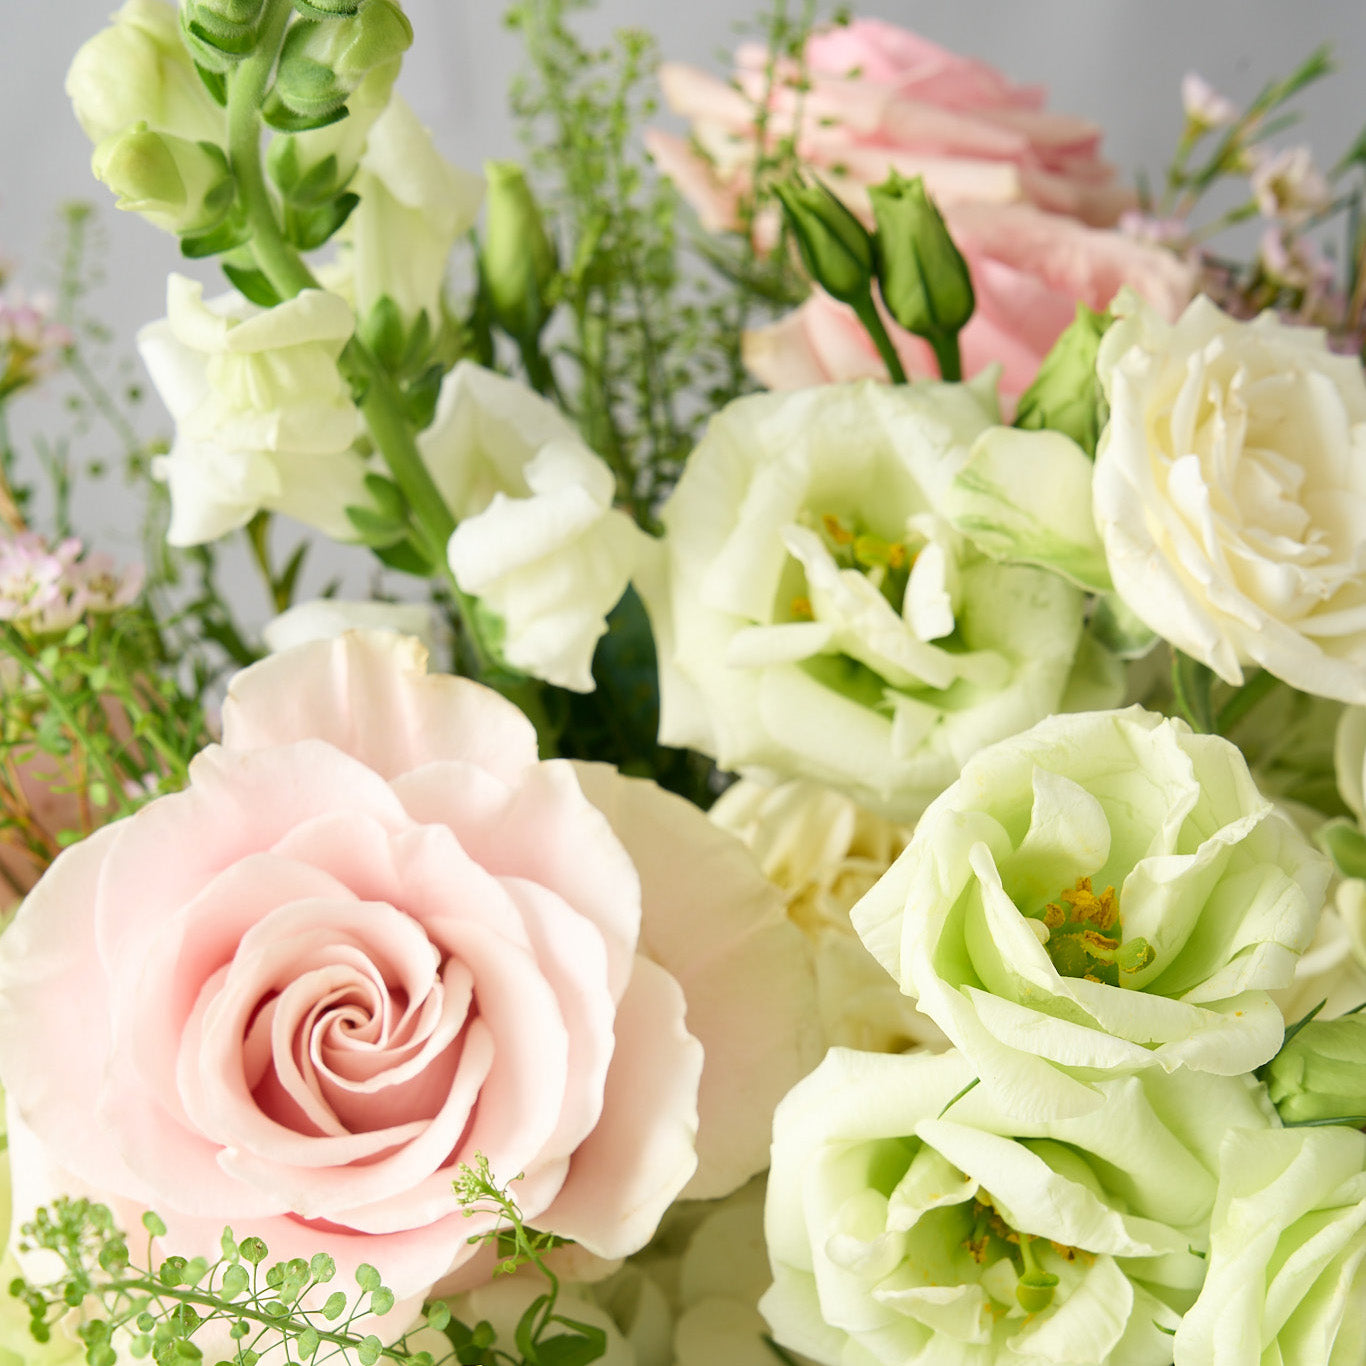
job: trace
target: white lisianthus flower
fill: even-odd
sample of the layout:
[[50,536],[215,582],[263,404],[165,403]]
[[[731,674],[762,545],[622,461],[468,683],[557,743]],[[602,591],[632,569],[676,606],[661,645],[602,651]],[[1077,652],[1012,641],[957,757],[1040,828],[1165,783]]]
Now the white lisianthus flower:
[[940,1048],[947,1044],[941,1032],[902,992],[860,941],[850,922],[849,911],[886,871],[910,840],[911,830],[858,806],[840,793],[799,779],[772,788],[741,778],[719,797],[708,813],[713,822],[737,835],[751,849],[763,873],[785,893],[788,918],[803,931],[811,947],[816,973],[820,1018],[828,1044],[874,1051],[899,1052],[916,1045]]
[[664,510],[666,562],[641,586],[659,647],[662,700],[661,741],[707,752],[723,767],[766,782],[800,775],[829,785],[896,820],[911,819],[955,777],[965,759],[983,745],[1025,728],[1062,705],[1082,629],[1083,593],[1050,571],[995,562],[950,523],[947,495],[977,436],[998,419],[989,376],[970,385],[928,383],[891,387],[866,381],[741,399],[714,417]]
[[853,921],[868,947],[971,1061],[987,1093],[1019,1115],[1040,1118],[1087,1113],[1103,1102],[1091,1081],[1108,1074],[1153,1068],[1236,1075],[1265,1063],[1280,1046],[1284,1022],[1268,990],[1286,986],[1318,923],[1330,871],[1328,861],[1258,792],[1235,745],[1137,708],[1057,717],[979,753],[922,818],[904,855],[853,911]]
[[1230,1132],[1221,1153],[1219,1189],[1213,1213],[1207,1275],[1203,1290],[1178,1327],[1174,1344],[1176,1366],[1351,1366],[1366,1360],[1366,1136],[1345,1126]]
[[778,1342],[829,1366],[890,1362],[913,1366],[1170,1366],[1173,1330],[1200,1286],[1219,1144],[1230,1125],[1264,1130],[1273,1122],[1252,1079],[1153,1073],[1104,1082],[1104,1109],[1083,1117],[1038,1124],[996,1107],[982,1087],[966,1091],[977,1074],[961,1054],[869,1054],[833,1049],[822,1064],[790,1093],[776,1112],[765,1226],[775,1282],[760,1304]]
[[153,131],[173,133],[188,140],[227,141],[226,111],[214,101],[199,76],[181,34],[177,7],[162,0],[126,0],[113,17],[110,25],[85,42],[74,56],[66,78],[66,90],[79,123],[91,142],[97,144],[139,122],[146,122]]
[[445,378],[433,424],[419,436],[419,445],[440,491],[459,522],[448,546],[449,563],[460,589],[476,597],[503,622],[499,650],[506,663],[537,678],[579,692],[593,691],[591,665],[596,641],[606,632],[606,617],[622,595],[649,541],[626,514],[612,507],[615,485],[611,472],[554,406],[520,383],[464,361]]
[[358,315],[364,317],[386,295],[409,323],[424,311],[434,331],[442,320],[442,299],[448,259],[457,240],[474,224],[483,195],[483,178],[449,164],[437,149],[429,133],[402,98],[394,95],[371,127],[359,168],[349,187],[361,199],[339,236],[350,247],[344,259],[351,272]]
[[261,629],[264,641],[270,653],[277,653],[309,642],[332,639],[350,630],[385,630],[416,637],[428,651],[436,651],[437,625],[434,610],[427,604],[326,598],[296,604],[274,618]]
[[155,459],[152,472],[169,484],[172,506],[168,541],[184,547],[208,542],[244,525],[261,509],[284,512],[338,540],[355,538],[344,508],[371,502],[364,486],[365,463],[352,447],[361,419],[335,363],[355,327],[353,313],[341,298],[312,289],[265,311],[231,294],[205,304],[200,283],[173,273],[168,280],[168,317],[141,330],[137,345],[154,384],[175,421],[177,438],[169,454]]
[[1113,307],[1120,316],[1101,341],[1097,370],[1110,404],[1110,419],[1099,441],[1094,474],[1094,512],[1115,587],[1123,601],[1153,630],[1236,686],[1251,663],[1306,692],[1350,702],[1366,702],[1366,383],[1358,360],[1330,353],[1322,332],[1286,324],[1270,311],[1247,323],[1230,318],[1204,297],[1194,301],[1175,324],[1168,324],[1133,294],[1122,294]]

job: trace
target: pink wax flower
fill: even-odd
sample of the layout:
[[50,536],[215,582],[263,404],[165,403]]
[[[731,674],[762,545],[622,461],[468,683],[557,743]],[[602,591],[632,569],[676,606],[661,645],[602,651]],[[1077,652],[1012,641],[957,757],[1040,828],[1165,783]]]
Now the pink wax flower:
[[63,350],[75,340],[67,327],[50,320],[51,302],[42,295],[29,299],[19,291],[0,297],[0,400],[19,389],[35,383],[59,367]]
[[273,656],[235,679],[223,710],[224,740],[195,759],[188,789],[159,799],[63,854],[27,900],[0,945],[0,1074],[9,1098],[15,1207],[21,1216],[60,1191],[98,1194],[126,1224],[150,1206],[167,1222],[166,1251],[212,1253],[224,1224],[265,1237],[273,1258],[331,1253],[346,1283],[362,1261],[380,1267],[399,1304],[374,1330],[396,1337],[428,1290],[461,1288],[480,1268],[468,1237],[492,1225],[492,1216],[464,1218],[450,1184],[460,1165],[483,1153],[501,1183],[524,1171],[513,1192],[529,1222],[610,1258],[642,1246],[677,1193],[722,1194],[764,1165],[771,1107],[813,1060],[811,972],[772,888],[703,814],[647,784],[537,759],[534,731],[519,710],[468,679],[425,675],[421,645],[391,633],[352,633]]
[[[1194,269],[1167,250],[1112,231],[1104,231],[1024,205],[963,205],[945,214],[948,225],[971,270],[976,298],[975,312],[960,337],[965,375],[972,375],[993,362],[1002,363],[1001,393],[1016,398],[1033,379],[1041,360],[1074,316],[1078,301],[1098,311],[1105,309],[1122,285],[1131,285],[1166,317],[1176,317],[1193,292]],[[772,325],[745,334],[746,367],[769,389],[788,389],[865,377],[886,378],[886,372],[869,337],[851,310],[818,290],[799,308]],[[884,319],[909,376],[933,376],[938,374],[928,345]]]
[[11,622],[31,635],[63,632],[87,614],[107,614],[131,602],[142,588],[143,569],[135,565],[118,572],[109,556],[85,553],[81,541],[70,537],[53,546],[37,533],[24,531],[0,541],[0,621]]

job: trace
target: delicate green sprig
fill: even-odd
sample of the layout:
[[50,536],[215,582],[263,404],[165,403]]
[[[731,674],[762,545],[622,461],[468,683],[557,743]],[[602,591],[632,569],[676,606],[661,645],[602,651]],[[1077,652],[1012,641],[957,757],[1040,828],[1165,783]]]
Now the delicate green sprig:
[[[489,1323],[463,1324],[443,1301],[428,1304],[419,1323],[388,1345],[369,1330],[368,1317],[388,1314],[396,1300],[376,1268],[363,1263],[355,1272],[356,1288],[320,1292],[336,1278],[335,1261],[327,1254],[269,1262],[269,1248],[259,1236],[237,1237],[225,1227],[217,1260],[159,1255],[156,1244],[166,1236],[166,1224],[154,1213],[144,1214],[145,1250],[137,1258],[106,1205],[64,1197],[41,1209],[20,1230],[20,1252],[43,1250],[56,1254],[63,1270],[42,1285],[18,1276],[7,1289],[28,1308],[32,1337],[45,1343],[73,1310],[81,1311],[76,1331],[90,1366],[114,1366],[120,1351],[165,1366],[187,1366],[203,1360],[202,1333],[207,1324],[225,1325],[236,1350],[221,1366],[253,1366],[272,1353],[287,1361],[320,1363],[334,1359],[369,1366],[385,1361],[422,1366],[587,1366],[606,1351],[605,1332],[554,1312],[559,1285],[542,1256],[560,1240],[527,1228],[514,1200],[492,1177],[486,1159],[477,1156],[475,1167],[462,1167],[454,1186],[468,1214],[495,1212],[501,1217],[495,1227],[470,1241],[492,1241],[500,1252],[499,1272],[507,1273],[529,1263],[548,1281],[548,1291],[536,1296],[518,1321],[511,1350],[500,1346]],[[440,1356],[409,1341],[420,1328],[435,1331],[450,1345]]]

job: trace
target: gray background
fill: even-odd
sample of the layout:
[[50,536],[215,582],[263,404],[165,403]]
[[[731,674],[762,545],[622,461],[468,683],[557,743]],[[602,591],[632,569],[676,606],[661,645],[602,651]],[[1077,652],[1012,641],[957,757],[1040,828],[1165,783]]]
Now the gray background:
[[[1293,138],[1310,142],[1323,163],[1332,163],[1366,123],[1366,13],[1360,0],[961,0],[867,0],[858,10],[912,26],[937,42],[997,64],[1018,82],[1044,82],[1051,90],[1051,107],[1089,117],[1106,129],[1105,151],[1129,177],[1143,168],[1158,177],[1180,129],[1180,77],[1193,68],[1238,102],[1247,101],[1268,77],[1284,75],[1319,42],[1332,41],[1340,71],[1301,98],[1306,121]],[[118,213],[88,172],[89,147],[71,115],[61,85],[72,52],[117,7],[113,0],[0,0],[0,252],[15,268],[15,280],[31,288],[50,284],[56,268],[52,245],[59,204],[77,197],[98,204],[106,282],[91,298],[91,309],[114,327],[119,348],[128,353],[137,327],[163,312],[165,274],[182,265],[174,242],[134,217]],[[516,38],[504,30],[498,0],[406,0],[418,38],[399,86],[452,160],[474,168],[483,158],[516,155],[517,143],[504,106],[507,82],[520,63]],[[665,56],[725,71],[722,54],[735,44],[734,26],[754,12],[746,0],[602,0],[584,30],[599,38],[624,25],[644,26],[656,35]],[[110,490],[86,502],[87,527],[115,551],[131,548],[136,504]],[[54,398],[20,403],[20,438],[54,422]],[[142,419],[153,432],[170,426],[152,401]],[[249,587],[246,615],[263,615]]]

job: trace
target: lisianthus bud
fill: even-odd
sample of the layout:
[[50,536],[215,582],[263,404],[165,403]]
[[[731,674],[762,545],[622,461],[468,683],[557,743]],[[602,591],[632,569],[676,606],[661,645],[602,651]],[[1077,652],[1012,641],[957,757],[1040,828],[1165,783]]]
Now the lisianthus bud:
[[822,184],[808,185],[795,180],[775,187],[787,222],[794,235],[805,267],[812,280],[834,298],[847,304],[869,296],[874,266],[874,250],[872,238],[862,224],[836,196]]
[[369,0],[355,14],[338,19],[298,21],[289,29],[281,52],[274,92],[293,112],[317,118],[339,108],[372,68],[391,62],[410,47],[414,33],[409,21],[394,0]]
[[264,0],[184,0],[180,16],[182,29],[189,47],[197,60],[215,70],[226,70],[254,49]]
[[480,263],[487,292],[497,324],[518,341],[531,341],[539,334],[552,310],[547,294],[558,270],[557,254],[521,166],[509,161],[488,161],[483,164],[487,185],[486,229],[480,249]]
[[118,208],[135,211],[154,225],[177,234],[204,232],[220,222],[233,202],[234,182],[224,153],[213,144],[193,142],[170,134],[152,131],[144,122],[99,143],[92,158],[92,172],[118,195]]
[[955,337],[972,315],[975,299],[969,272],[920,176],[908,179],[894,171],[885,182],[868,190],[878,230],[875,241],[877,275],[885,304],[895,321],[911,333],[927,338]]
[[127,0],[108,26],[83,44],[73,59],[66,78],[66,89],[81,127],[93,143],[99,143],[141,120],[153,128],[193,139],[221,140],[226,134],[225,115],[206,90],[181,39],[176,9],[162,0]]
[[1312,1020],[1294,1033],[1267,1067],[1266,1080],[1270,1097],[1286,1124],[1345,1122],[1360,1123],[1366,1120],[1366,1015],[1350,1015],[1327,1021]]
[[1026,430],[1051,429],[1064,433],[1094,458],[1097,442],[1105,421],[1106,403],[1095,368],[1100,341],[1111,320],[1109,313],[1097,313],[1079,302],[1074,322],[1063,332],[1044,359],[1034,381],[1020,398],[1015,425]]

